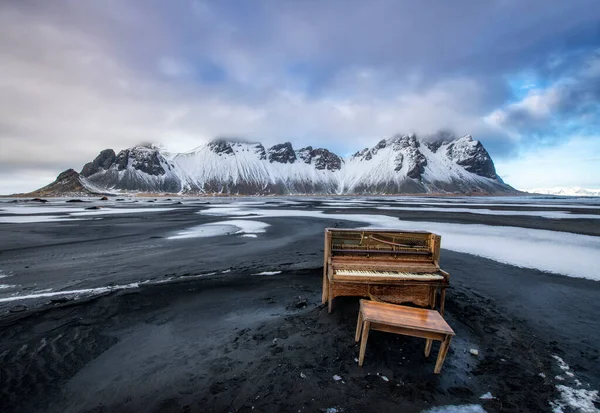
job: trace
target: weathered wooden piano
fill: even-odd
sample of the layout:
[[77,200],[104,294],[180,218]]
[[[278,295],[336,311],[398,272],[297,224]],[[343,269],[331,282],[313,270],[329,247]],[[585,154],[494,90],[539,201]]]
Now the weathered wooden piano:
[[413,232],[394,230],[370,230],[327,228],[325,232],[324,265],[322,302],[328,302],[328,311],[331,312],[333,298],[340,296],[350,296],[367,297],[395,304],[411,303],[417,306],[434,309],[437,307],[442,315],[444,310],[445,290],[449,284],[449,274],[439,268],[440,244],[441,236],[427,232]]

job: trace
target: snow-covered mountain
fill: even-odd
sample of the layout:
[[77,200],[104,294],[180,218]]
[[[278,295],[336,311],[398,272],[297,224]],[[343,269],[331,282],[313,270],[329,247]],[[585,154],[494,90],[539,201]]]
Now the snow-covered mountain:
[[554,187],[556,188],[534,189],[530,189],[524,190],[529,193],[542,194],[564,196],[587,196],[600,197],[600,189],[587,189],[576,187]]
[[158,192],[255,194],[381,194],[404,193],[485,193],[516,192],[497,176],[492,159],[483,146],[469,135],[458,138],[445,134],[421,139],[414,135],[397,135],[381,141],[372,148],[366,148],[345,159],[323,148],[307,147],[295,150],[289,142],[265,148],[262,143],[221,139],[210,142],[186,153],[174,154],[167,153],[154,146],[138,146],[116,153],[110,149],[102,151],[95,160],[84,166],[80,174],[98,186],[111,190]]

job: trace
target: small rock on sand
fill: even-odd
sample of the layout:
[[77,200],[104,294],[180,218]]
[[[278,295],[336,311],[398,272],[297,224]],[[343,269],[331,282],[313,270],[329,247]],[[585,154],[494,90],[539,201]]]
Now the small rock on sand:
[[303,308],[307,307],[308,303],[308,301],[307,299],[303,299],[303,300],[298,301],[295,303],[295,307],[298,308]]
[[333,378],[335,381],[338,381],[342,380],[342,377],[338,375],[334,375]]
[[478,356],[479,354],[478,350],[476,349],[471,349],[469,350],[470,354],[472,354],[474,356]]
[[24,305],[14,305],[10,310],[11,313],[21,312],[26,311],[28,307]]

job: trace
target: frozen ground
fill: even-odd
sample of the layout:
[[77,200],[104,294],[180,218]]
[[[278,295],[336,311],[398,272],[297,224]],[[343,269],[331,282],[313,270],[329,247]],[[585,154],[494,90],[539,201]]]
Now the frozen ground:
[[[38,204],[0,200],[0,312],[10,318],[38,309],[56,306],[58,313],[48,313],[49,332],[35,340],[28,335],[39,333],[41,320],[10,327],[11,334],[4,338],[4,357],[29,363],[37,350],[45,357],[36,368],[43,369],[59,346],[88,349],[79,362],[63,361],[82,370],[70,379],[65,404],[58,403],[55,411],[79,411],[77,405],[97,408],[95,395],[83,400],[77,397],[90,382],[104,385],[98,393],[120,406],[132,395],[137,404],[159,387],[179,401],[181,390],[196,395],[199,389],[211,389],[207,399],[227,410],[226,400],[236,388],[250,401],[260,393],[262,400],[270,400],[257,376],[248,376],[248,371],[271,372],[292,395],[301,374],[314,375],[319,401],[365,391],[365,383],[378,390],[379,401],[416,398],[420,410],[435,406],[453,411],[502,411],[501,406],[519,405],[523,393],[508,386],[523,369],[528,375],[517,380],[538,385],[535,406],[584,412],[597,408],[600,366],[596,315],[600,310],[597,258],[600,254],[600,204],[597,199],[503,198],[367,198],[261,198],[135,199],[66,203],[66,198]],[[376,227],[428,230],[442,234],[441,266],[451,273],[448,317],[459,332],[445,378],[439,382],[424,381],[429,388],[417,387],[430,373],[427,367],[409,385],[402,366],[403,355],[384,350],[397,344],[385,341],[370,355],[374,368],[383,369],[389,383],[377,376],[376,384],[359,370],[348,369],[346,360],[355,358],[351,345],[339,344],[355,325],[353,301],[341,301],[335,321],[318,311],[324,227]],[[88,306],[60,308],[85,302],[88,296],[103,297],[89,319],[85,316]],[[129,318],[118,311],[124,299],[136,302]],[[209,358],[210,367],[186,364],[200,356]],[[270,356],[269,361],[252,352],[257,341]],[[63,324],[70,313],[82,318],[86,324]],[[329,384],[335,374],[342,376],[347,390]],[[217,338],[205,343],[194,331],[208,331]],[[337,349],[326,362],[317,356],[329,350],[324,343]],[[301,319],[289,318],[309,297]],[[188,385],[185,378],[203,371],[207,374]],[[295,337],[282,346],[272,339],[287,335]],[[473,360],[469,348],[480,348],[480,360]],[[46,391],[37,383],[37,400],[42,400]],[[236,325],[240,331],[223,331],[221,325]],[[47,380],[48,372],[41,371],[35,380]],[[197,316],[211,310],[214,320]],[[303,367],[302,360],[313,359],[313,367]],[[147,384],[133,389],[128,380]],[[278,364],[293,370],[293,380]],[[240,350],[235,348],[233,333],[239,338]],[[433,405],[421,397],[432,393]],[[201,301],[187,291],[200,291]],[[245,406],[238,396],[232,405]],[[489,391],[494,399],[479,399]],[[108,348],[101,357],[93,351]],[[270,308],[270,299],[282,304]],[[394,369],[385,357],[394,357]],[[53,372],[70,370],[60,365]],[[140,354],[128,353],[134,345]],[[6,313],[15,307],[24,312]],[[158,359],[163,368],[152,367]],[[132,359],[126,366],[117,361]],[[223,377],[221,385],[213,378]]]

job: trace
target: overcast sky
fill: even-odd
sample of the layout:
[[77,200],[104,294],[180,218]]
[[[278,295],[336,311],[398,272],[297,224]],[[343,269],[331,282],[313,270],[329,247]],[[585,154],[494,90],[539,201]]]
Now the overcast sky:
[[441,128],[475,136],[489,150],[504,181],[520,189],[560,186],[600,187],[600,0],[474,0],[470,1],[332,0],[212,1],[190,0],[2,0],[0,8],[0,193],[27,192],[51,182],[59,172],[71,167],[78,170],[105,148],[122,149],[143,142],[159,142],[172,151],[187,151],[217,136],[237,136],[272,144],[290,140],[295,146],[323,146],[343,156],[397,133],[431,133]]

